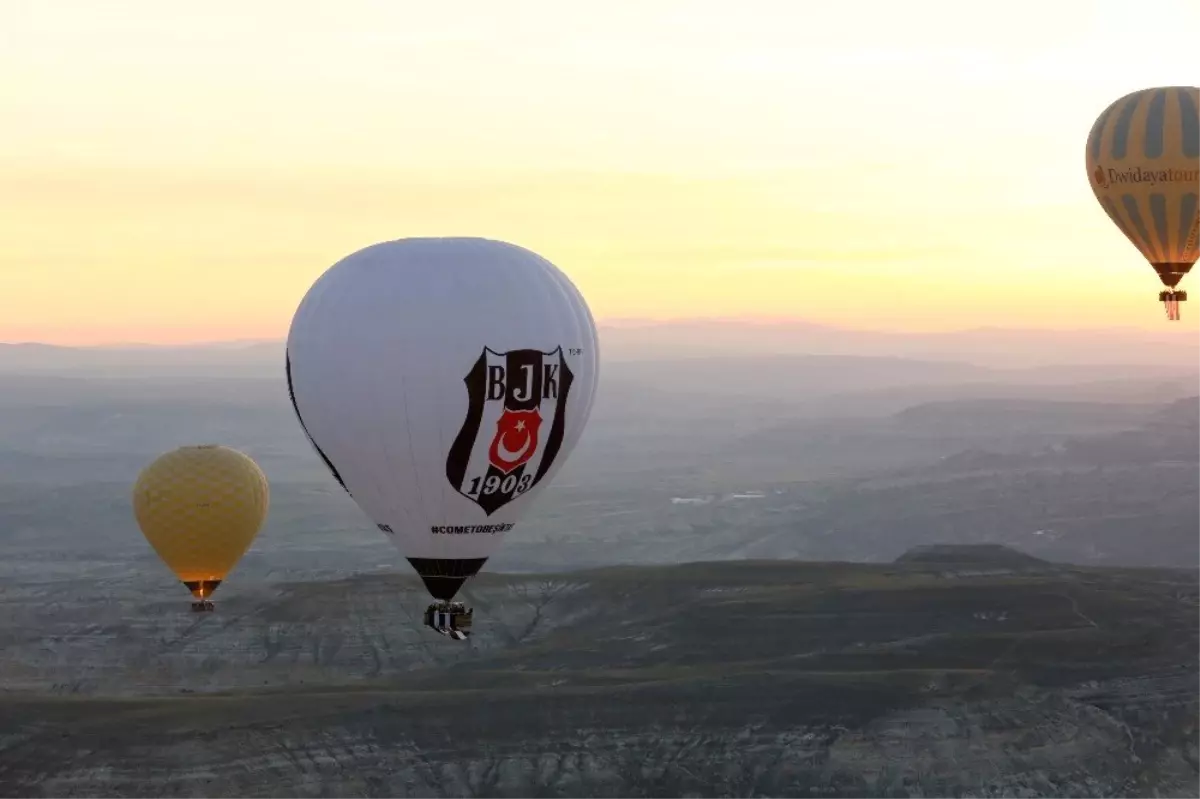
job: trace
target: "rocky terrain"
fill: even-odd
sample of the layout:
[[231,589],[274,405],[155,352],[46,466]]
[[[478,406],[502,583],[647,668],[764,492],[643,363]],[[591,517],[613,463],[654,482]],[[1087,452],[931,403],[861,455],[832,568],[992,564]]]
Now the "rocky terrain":
[[1197,717],[1198,588],[1196,571],[1060,566],[999,548],[929,547],[888,565],[750,561],[600,569],[563,574],[483,575],[466,592],[476,611],[477,633],[465,644],[440,638],[416,625],[424,601],[415,580],[399,573],[317,582],[224,586],[214,615],[192,616],[183,593],[100,579],[6,581],[0,623],[0,795],[17,796],[1195,796],[1200,763]]
[[[0,796],[1198,796],[1197,590],[1200,409],[1194,373],[1102,367],[1001,370],[877,358],[805,357],[613,364],[583,442],[544,497],[464,594],[477,610],[475,636],[460,644],[418,626],[427,598],[400,555],[329,476],[294,421],[272,355],[262,362],[174,364],[175,353],[141,377],[115,377],[107,361],[78,373],[5,372],[0,355]],[[192,615],[188,598],[135,529],[128,487],[144,463],[167,447],[216,440],[250,452],[272,479],[272,511],[262,533],[216,596],[216,614]]]

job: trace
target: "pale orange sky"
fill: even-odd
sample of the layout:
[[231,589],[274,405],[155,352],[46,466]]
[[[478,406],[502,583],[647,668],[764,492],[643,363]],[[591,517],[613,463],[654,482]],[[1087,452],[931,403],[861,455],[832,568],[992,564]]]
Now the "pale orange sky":
[[[376,241],[415,235],[482,235],[510,240],[544,254],[574,278],[598,317],[789,316],[847,326],[916,330],[981,326],[1165,328],[1156,277],[1095,203],[1083,167],[1083,144],[1095,116],[1117,96],[1144,86],[1197,83],[1195,45],[1200,6],[1192,0],[1010,2],[988,5],[927,0],[859,2],[655,0],[461,2],[225,0],[197,3],[0,0],[0,339],[82,343],[283,337],[296,305],[313,279],[340,257]],[[1200,302],[1189,302],[1174,329],[1200,327]]]

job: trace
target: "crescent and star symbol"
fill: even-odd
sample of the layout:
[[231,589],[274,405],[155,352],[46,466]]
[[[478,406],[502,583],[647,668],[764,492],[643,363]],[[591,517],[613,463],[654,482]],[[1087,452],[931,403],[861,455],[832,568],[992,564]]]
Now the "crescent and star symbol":
[[505,442],[509,435],[501,436],[497,448],[500,459],[506,462],[511,463],[518,461],[530,447],[532,443],[532,438],[528,432],[524,421],[520,421],[515,425],[514,432],[524,433],[523,442],[519,450],[513,451],[508,449]]
[[505,410],[497,421],[497,430],[489,451],[489,459],[494,467],[508,474],[533,457],[538,445],[538,435],[541,418],[536,409],[529,411],[519,411]]

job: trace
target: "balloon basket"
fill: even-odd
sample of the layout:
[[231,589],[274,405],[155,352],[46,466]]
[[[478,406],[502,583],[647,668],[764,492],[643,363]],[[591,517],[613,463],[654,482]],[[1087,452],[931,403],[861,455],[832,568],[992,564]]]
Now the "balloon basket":
[[215,607],[213,602],[209,600],[199,600],[201,601],[196,601],[191,604],[191,608],[192,612],[200,613],[201,612],[211,612],[215,610]]
[[454,640],[465,640],[469,637],[473,619],[473,609],[468,609],[460,602],[437,602],[430,605],[426,610],[424,618],[424,624],[437,632]]
[[1162,291],[1159,295],[1159,299],[1164,305],[1166,311],[1167,319],[1173,321],[1177,321],[1181,319],[1179,303],[1187,300],[1187,293],[1184,291]]

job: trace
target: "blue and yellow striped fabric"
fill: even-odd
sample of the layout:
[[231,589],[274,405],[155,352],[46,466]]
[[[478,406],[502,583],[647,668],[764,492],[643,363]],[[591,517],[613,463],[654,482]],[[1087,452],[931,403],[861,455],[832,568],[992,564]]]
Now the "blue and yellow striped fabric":
[[1087,138],[1086,165],[1092,189],[1109,217],[1152,265],[1166,286],[1175,287],[1200,254],[1200,88],[1179,86],[1144,89],[1119,98],[1100,114]]

